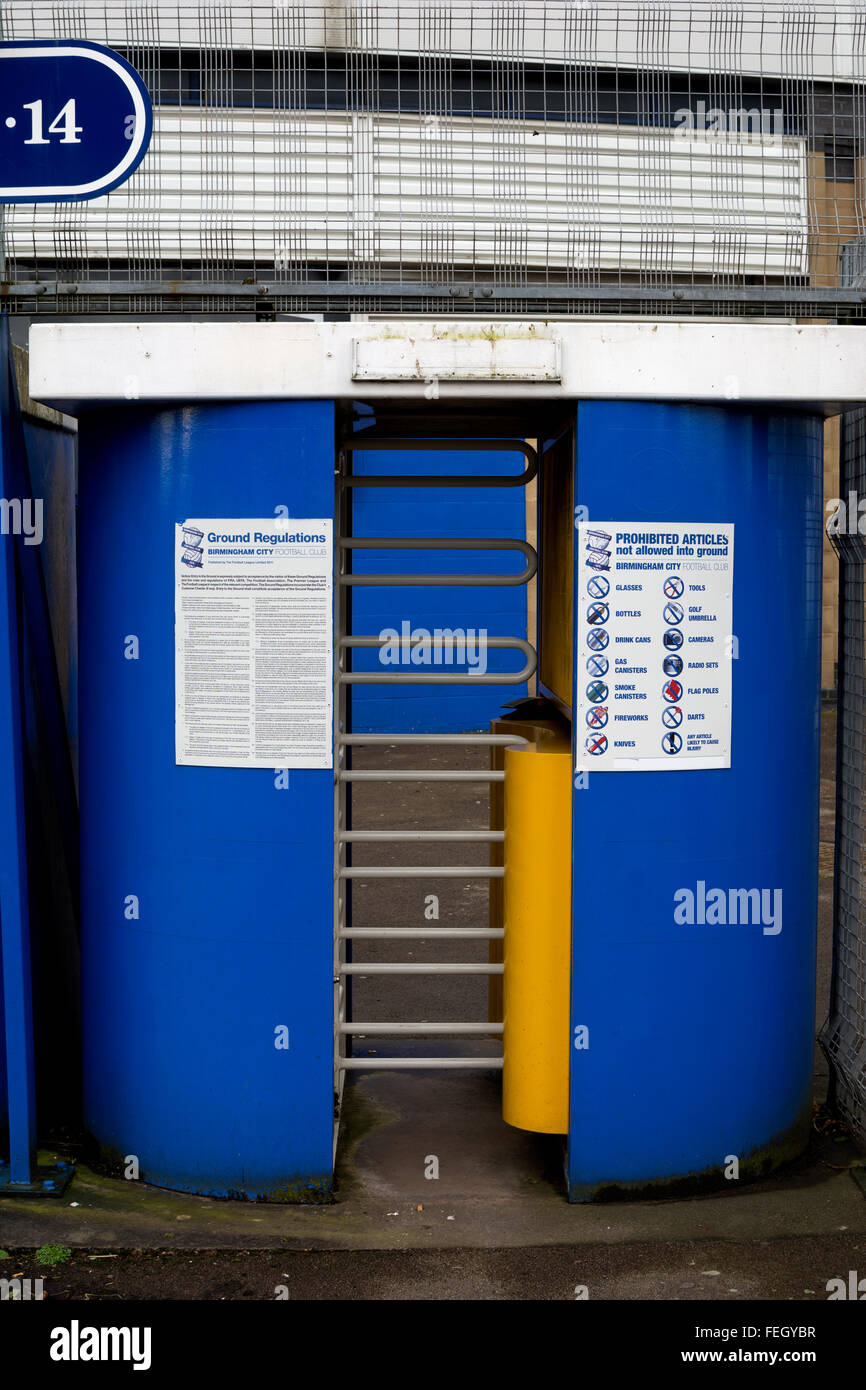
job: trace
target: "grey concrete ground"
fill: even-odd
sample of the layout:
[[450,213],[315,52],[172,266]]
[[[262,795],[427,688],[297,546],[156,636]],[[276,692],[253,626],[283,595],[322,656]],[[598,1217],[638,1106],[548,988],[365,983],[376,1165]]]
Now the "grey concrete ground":
[[[69,1263],[46,1271],[26,1257],[15,1264],[15,1273],[44,1277],[49,1300],[185,1299],[194,1300],[273,1300],[281,1294],[293,1301],[370,1300],[432,1301],[493,1300],[597,1301],[674,1300],[732,1303],[772,1300],[807,1303],[827,1300],[827,1281],[866,1266],[866,1238],[841,1236],[737,1241],[634,1241],[615,1247],[593,1244],[445,1250],[256,1251],[198,1251],[77,1254]],[[795,1323],[803,1318],[779,1312],[772,1320]]]
[[[600,1299],[827,1299],[826,1282],[856,1269],[866,1277],[866,1169],[850,1138],[818,1110],[811,1148],[800,1160],[769,1180],[697,1198],[569,1207],[563,1196],[559,1141],[511,1129],[501,1120],[498,1077],[488,1072],[385,1071],[351,1075],[347,1088],[335,1202],[330,1205],[291,1207],[230,1203],[172,1193],[97,1175],[82,1164],[67,1194],[56,1200],[0,1200],[0,1246],[13,1253],[0,1272],[46,1273],[33,1265],[33,1248],[55,1242],[70,1246],[74,1257],[46,1274],[49,1297],[270,1299],[280,1283],[299,1299],[574,1299],[576,1285]],[[429,978],[367,977],[355,985],[356,1019],[486,1019],[486,981],[478,976],[431,984]],[[446,800],[430,788],[363,785],[356,803],[355,825],[487,825],[485,785],[465,784]],[[820,912],[817,1024],[825,1018],[830,966],[833,809],[833,718],[825,714],[821,825]],[[383,893],[359,880],[354,921],[370,925],[421,925],[428,882],[396,881]],[[478,923],[486,918],[486,888],[440,880],[440,921]],[[485,959],[487,946],[441,941],[432,959]],[[359,1046],[380,1057],[412,1049],[429,1055],[430,1041],[393,1044],[367,1038]],[[442,847],[414,847],[405,862],[450,862]],[[393,944],[365,943],[360,960],[395,959]],[[816,1047],[816,1104],[825,1098],[827,1065]],[[452,862],[486,862],[485,845],[458,857]],[[409,941],[406,959],[423,959],[424,943]],[[432,1154],[440,1161],[438,1179],[424,1177]],[[467,1043],[438,1043],[444,1051],[466,1053]],[[495,1044],[479,1040],[477,1053],[490,1052]]]

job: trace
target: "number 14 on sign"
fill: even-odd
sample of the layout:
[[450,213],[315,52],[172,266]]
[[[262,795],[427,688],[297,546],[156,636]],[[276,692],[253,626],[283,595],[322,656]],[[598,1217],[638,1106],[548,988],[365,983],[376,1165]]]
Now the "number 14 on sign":
[[[80,136],[84,127],[76,126],[75,98],[67,101],[48,127],[48,135],[59,135],[62,144],[81,143]],[[23,143],[27,145],[46,145],[52,142],[43,135],[44,118],[43,111],[43,103],[41,99],[24,105],[23,109],[31,113],[31,134]],[[13,127],[16,123],[14,117],[7,117],[6,121],[7,127]]]

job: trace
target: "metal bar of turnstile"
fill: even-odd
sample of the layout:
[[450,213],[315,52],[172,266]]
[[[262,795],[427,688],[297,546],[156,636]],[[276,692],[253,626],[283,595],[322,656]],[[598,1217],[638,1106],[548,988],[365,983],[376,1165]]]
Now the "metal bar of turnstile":
[[486,842],[495,843],[504,841],[504,831],[478,830],[436,831],[420,830],[393,831],[387,830],[378,831],[356,831],[342,832],[339,837],[344,842],[459,842]]
[[482,1022],[464,1023],[455,1022],[437,1023],[417,1022],[365,1023],[361,1022],[341,1025],[344,1033],[362,1036],[433,1035],[501,1035],[504,1029],[504,1024]]
[[437,926],[432,930],[425,928],[352,928],[341,931],[339,935],[344,939],[380,939],[427,940],[439,938],[452,939],[483,939],[487,940],[504,939],[504,930],[500,928],[464,928],[442,927]]
[[448,771],[438,770],[392,770],[388,769],[356,770],[352,769],[340,772],[337,779],[342,782],[383,781],[463,781],[504,782],[504,771],[471,770]]
[[344,1070],[425,1070],[478,1069],[501,1070],[503,1066],[503,1057],[478,1057],[456,1058],[452,1057],[402,1058],[386,1058],[377,1057],[344,1057],[340,1063]]
[[[525,664],[519,671],[491,672],[445,673],[384,671],[359,673],[341,671],[339,678],[341,684],[383,684],[405,685],[428,684],[463,685],[489,685],[518,684],[532,677],[537,669],[537,656],[530,643],[518,638],[488,638],[484,639],[485,649],[522,651],[526,658]],[[340,651],[356,648],[372,648],[392,645],[393,639],[387,637],[358,636],[339,638],[338,645]],[[438,639],[421,639],[412,650],[443,645]],[[461,642],[450,642],[449,651],[453,645],[461,646]]]
[[[349,495],[357,487],[478,487],[523,486],[537,475],[538,459],[535,449],[522,440],[399,439],[367,437],[363,432],[341,441],[341,465],[336,481],[338,525],[335,540],[335,990],[339,1002],[335,1014],[335,1062],[338,1092],[346,1071],[377,1069],[502,1069],[502,1057],[444,1057],[410,1058],[354,1057],[345,1055],[345,1041],[361,1035],[440,1035],[502,1036],[502,1024],[353,1023],[345,1018],[345,989],[355,976],[502,976],[505,966],[494,963],[361,963],[345,959],[345,948],[358,939],[501,939],[503,931],[489,928],[357,928],[346,924],[342,886],[358,879],[443,878],[500,879],[504,868],[467,866],[354,867],[346,858],[354,843],[437,842],[503,843],[504,831],[355,830],[350,823],[346,788],[353,782],[403,782],[502,783],[505,772],[488,770],[354,769],[347,762],[353,746],[507,746],[528,741],[507,735],[473,734],[418,734],[396,735],[352,734],[345,701],[354,684],[410,685],[427,684],[478,685],[521,684],[535,673],[538,657],[530,644],[519,638],[485,638],[485,648],[522,651],[526,659],[521,671],[500,673],[352,672],[349,659],[352,649],[383,647],[388,639],[350,634],[348,597],[355,587],[502,587],[526,584],[537,571],[537,552],[526,542],[511,538],[356,538],[351,536]],[[475,449],[522,452],[527,463],[522,475],[464,477],[354,476],[345,466],[352,450],[409,448],[431,450]],[[518,550],[526,559],[524,568],[519,574],[471,575],[356,574],[350,561],[354,551],[373,550]],[[429,647],[436,666],[451,665],[449,660],[435,660],[467,646],[451,637],[410,642],[410,650]]]
[[380,975],[403,974],[446,975],[477,974],[482,975],[500,975],[504,973],[504,965],[493,963],[410,962],[364,963],[351,962],[340,965],[340,975]]
[[472,734],[346,734],[340,736],[338,742],[346,746],[364,745],[399,746],[405,745],[476,746],[508,746],[518,744],[527,744],[528,740],[516,735]]
[[345,474],[338,479],[338,487],[344,489],[379,487],[409,488],[428,487],[476,488],[505,487],[522,487],[536,477],[538,469],[538,452],[524,440],[515,439],[487,440],[453,438],[421,439],[408,440],[382,436],[378,438],[360,432],[344,438],[341,446],[344,451],[404,450],[409,446],[414,451],[474,451],[521,452],[527,460],[525,470],[519,474],[491,475],[365,475]]
[[340,874],[343,879],[358,878],[371,879],[376,878],[389,879],[422,877],[439,878],[477,878],[498,879],[504,877],[504,867],[500,866],[359,866],[341,869]]
[[472,574],[397,574],[383,573],[343,574],[340,579],[342,585],[376,587],[513,587],[525,584],[537,573],[537,552],[528,542],[505,538],[340,538],[336,544],[346,550],[409,550],[413,551],[436,550],[479,550],[484,551],[517,550],[527,558],[527,564],[519,573],[486,575]]

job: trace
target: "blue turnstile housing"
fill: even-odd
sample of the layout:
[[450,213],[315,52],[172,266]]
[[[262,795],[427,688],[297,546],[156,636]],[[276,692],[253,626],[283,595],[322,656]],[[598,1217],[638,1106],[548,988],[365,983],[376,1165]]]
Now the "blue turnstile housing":
[[[734,524],[733,634],[732,747],[730,769],[591,773],[587,785],[574,790],[572,1025],[588,1027],[588,1046],[572,1052],[568,1177],[572,1200],[681,1180],[685,1187],[711,1176],[753,1176],[802,1151],[809,1133],[814,1032],[817,883],[823,424],[814,414],[756,408],[589,402],[578,406],[575,499],[593,520]],[[702,882],[711,887],[781,890],[782,930],[770,935],[753,925],[679,925],[674,919],[674,894]]]
[[[82,415],[80,503],[82,938],[85,1122],[105,1154],[119,1162],[134,1154],[144,1181],[219,1196],[304,1200],[329,1189],[331,1174],[333,1123],[332,925],[333,775],[330,770],[292,770],[286,789],[269,770],[176,766],[174,742],[174,525],[192,516],[267,517],[280,505],[301,518],[333,515],[334,405],[296,402],[168,408],[127,407]],[[125,659],[125,641],[130,634],[139,638],[138,660]],[[289,1028],[289,1049],[274,1048],[275,1028]],[[138,918],[126,916],[129,896],[138,898]]]

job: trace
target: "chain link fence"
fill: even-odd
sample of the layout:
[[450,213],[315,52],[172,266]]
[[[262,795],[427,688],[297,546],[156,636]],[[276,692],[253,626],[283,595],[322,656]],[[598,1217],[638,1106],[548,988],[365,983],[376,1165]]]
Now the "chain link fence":
[[153,148],[128,184],[91,203],[9,207],[5,227],[5,300],[20,313],[249,313],[365,311],[829,316],[860,319],[866,294],[857,283],[841,284],[840,254],[863,230],[865,10],[864,4],[646,1],[616,4],[571,0],[285,0],[281,3],[79,3],[75,0],[3,0],[2,23],[6,40],[85,38],[115,47],[139,70],[156,103]]
[[833,963],[829,1017],[819,1036],[830,1063],[834,1101],[853,1131],[866,1141],[866,558],[866,536],[859,533],[857,500],[852,513],[850,501],[866,496],[866,409],[847,412],[842,417],[840,464],[840,496],[846,507],[846,524],[832,540],[840,563],[838,709]]

